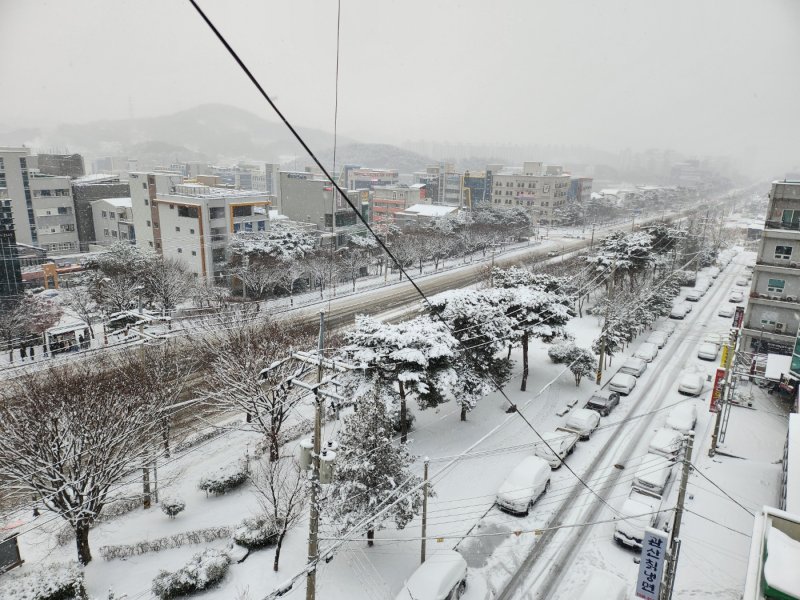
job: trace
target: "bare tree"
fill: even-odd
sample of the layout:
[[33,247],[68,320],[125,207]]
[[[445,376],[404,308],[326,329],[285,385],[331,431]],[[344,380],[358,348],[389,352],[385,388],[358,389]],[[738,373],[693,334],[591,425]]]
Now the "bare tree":
[[307,269],[301,260],[293,258],[283,258],[277,267],[278,273],[277,286],[287,292],[290,297],[290,305],[293,305],[293,294],[297,282],[307,274]]
[[276,286],[279,278],[279,267],[276,261],[251,261],[245,266],[243,265],[235,270],[236,276],[241,280],[243,288],[243,292],[249,291],[251,298],[258,299],[262,298]]
[[319,286],[320,298],[324,298],[324,289],[327,281],[329,280],[334,269],[334,263],[330,252],[324,249],[320,249],[312,255],[308,256],[305,262],[309,276],[310,276],[314,286]]
[[339,259],[342,273],[346,275],[352,281],[352,288],[355,293],[356,290],[356,279],[361,275],[361,270],[369,265],[369,256],[365,251],[358,248],[345,248],[339,251]]
[[65,300],[65,305],[78,315],[88,326],[90,337],[94,340],[93,322],[99,315],[100,307],[94,296],[86,286],[76,286],[68,289]]
[[13,355],[14,347],[20,342],[22,337],[25,333],[29,322],[29,318],[24,303],[12,300],[6,300],[0,307],[0,334],[9,353],[9,361],[13,363]]
[[32,495],[48,510],[57,514],[68,522],[75,532],[78,558],[84,566],[92,560],[89,542],[89,529],[106,504],[111,487],[120,481],[129,469],[140,464],[143,445],[158,432],[158,423],[152,417],[156,409],[150,399],[124,387],[105,365],[80,363],[22,377],[9,384],[0,407],[0,477],[6,479],[4,491]]
[[255,495],[262,509],[273,521],[277,530],[277,541],[273,564],[273,570],[278,572],[282,544],[286,535],[298,522],[302,516],[307,494],[306,478],[296,461],[291,456],[270,461],[266,463],[258,463],[251,476],[251,481]]
[[191,288],[190,276],[183,262],[175,259],[159,257],[151,262],[141,275],[146,294],[165,313],[175,308],[177,304],[187,297]]

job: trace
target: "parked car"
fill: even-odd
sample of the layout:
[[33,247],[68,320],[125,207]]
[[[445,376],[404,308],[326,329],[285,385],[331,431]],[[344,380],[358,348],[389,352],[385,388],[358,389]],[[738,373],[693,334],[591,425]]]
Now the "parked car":
[[734,303],[739,303],[743,302],[744,298],[742,292],[737,291],[733,291],[729,297],[729,302]]
[[700,291],[704,294],[710,288],[712,284],[711,280],[705,277],[698,277],[695,284],[694,288]]
[[735,280],[735,285],[743,287],[747,287],[748,283],[747,279],[744,277],[740,277]]
[[425,562],[417,568],[405,584],[400,593],[396,596],[396,600],[455,600],[460,599],[466,589],[467,563],[459,552],[447,549],[436,552],[427,557]]
[[542,438],[548,443],[538,442],[535,446],[534,455],[547,461],[552,470],[560,467],[565,457],[572,453],[579,439],[579,435],[572,431],[561,428],[557,428],[555,431],[542,433]]
[[616,391],[612,391],[608,396],[598,393],[593,394],[584,406],[584,408],[598,412],[603,417],[608,416],[613,409],[619,404],[620,394]]
[[673,321],[665,321],[659,324],[656,328],[657,331],[663,331],[670,336],[675,331],[676,325]]
[[709,342],[705,342],[699,345],[697,356],[703,360],[715,361],[717,357],[719,349],[717,345]]
[[689,302],[683,302],[682,304],[686,310],[687,314],[692,312],[693,308],[693,304]]
[[654,456],[648,453],[642,460],[634,476],[633,485],[640,488],[657,494],[662,495],[672,472],[673,462],[662,456]]
[[572,412],[567,419],[564,427],[573,431],[579,435],[582,440],[588,440],[598,425],[600,416],[595,410],[585,409],[578,409]]
[[718,277],[720,273],[720,269],[716,267],[711,267],[708,272],[710,276],[714,279]]
[[641,548],[644,533],[646,528],[651,527],[656,523],[661,504],[661,496],[639,488],[633,487],[628,497],[618,511],[620,515],[615,525],[614,539],[622,545],[635,548]]
[[697,416],[697,410],[695,406],[691,401],[687,401],[676,406],[671,410],[667,417],[666,426],[670,428],[683,433],[687,433],[695,428]]
[[724,339],[723,335],[719,333],[713,332],[708,332],[704,338],[704,343],[711,343],[715,345],[719,348],[723,345]]
[[636,377],[632,375],[618,372],[612,378],[609,383],[609,389],[623,395],[629,395],[636,385]]
[[688,312],[683,304],[680,304],[673,306],[669,316],[670,319],[674,319],[681,320],[685,318]]
[[649,343],[655,344],[659,349],[663,348],[667,341],[669,336],[665,333],[660,331],[652,331],[646,340],[648,344]]
[[686,293],[686,300],[690,302],[698,302],[702,297],[704,293],[699,290],[693,289]]
[[590,567],[590,572],[588,576],[578,589],[575,596],[576,600],[596,600],[600,598],[604,600],[626,600],[628,597],[628,583],[612,573],[595,568]]
[[718,316],[725,317],[729,318],[734,316],[735,312],[735,307],[729,306],[722,306],[718,312]]
[[624,373],[638,377],[642,375],[646,369],[648,363],[642,359],[635,357],[628,357],[618,371]]
[[683,437],[682,433],[674,429],[668,428],[659,428],[655,433],[648,446],[648,453],[664,457],[673,460],[676,458],[681,446],[681,442]]
[[704,378],[702,374],[695,372],[685,372],[680,375],[678,386],[678,390],[681,394],[693,396],[697,396],[702,392],[704,384]]
[[549,489],[551,468],[550,464],[545,460],[537,456],[528,456],[521,461],[511,472],[498,490],[496,502],[500,508],[510,513],[527,515],[530,507],[537,499]]
[[652,362],[658,353],[658,347],[654,344],[648,342],[642,343],[634,354],[634,357],[639,358],[648,362]]

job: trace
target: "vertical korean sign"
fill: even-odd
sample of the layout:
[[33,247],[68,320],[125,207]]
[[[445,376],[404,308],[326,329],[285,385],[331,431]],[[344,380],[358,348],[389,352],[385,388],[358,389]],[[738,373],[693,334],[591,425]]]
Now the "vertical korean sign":
[[717,368],[712,390],[709,408],[709,412],[719,412],[719,405],[722,398],[723,387],[723,383],[726,372],[725,369]]
[[667,533],[651,528],[647,528],[644,534],[639,570],[636,586],[636,597],[648,600],[658,600],[661,586],[668,543]]
[[741,327],[743,322],[744,312],[744,307],[736,306],[735,313],[733,321],[733,328],[737,329]]

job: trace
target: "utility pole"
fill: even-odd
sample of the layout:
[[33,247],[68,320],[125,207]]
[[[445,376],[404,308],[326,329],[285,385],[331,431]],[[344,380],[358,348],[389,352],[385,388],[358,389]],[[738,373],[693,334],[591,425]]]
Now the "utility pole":
[[662,587],[661,600],[671,600],[677,567],[677,562],[681,544],[680,531],[689,473],[691,468],[691,459],[693,447],[694,432],[690,431],[685,438],[683,464],[678,496],[672,528],[670,534],[670,538],[665,577],[665,583]]
[[591,238],[590,241],[590,252],[593,248],[593,244],[595,232],[595,228],[596,224],[594,221],[592,224]]
[[316,562],[318,558],[318,537],[319,515],[318,500],[321,444],[322,402],[319,385],[322,381],[323,373],[323,362],[322,358],[324,345],[324,311],[320,311],[318,350],[319,359],[317,381],[318,385],[315,390],[315,412],[311,478],[308,553],[308,564],[314,564],[313,568],[309,569],[307,573],[306,600],[315,600],[316,574]]
[[426,546],[427,524],[427,509],[428,487],[429,458],[426,456],[424,460],[423,490],[422,522],[421,520],[421,563],[424,563],[426,559]]
[[608,291],[608,295],[604,320],[603,327],[601,331],[598,367],[596,375],[596,382],[599,386],[602,380],[602,375],[604,366],[606,346],[607,329],[611,304],[613,298],[614,280],[616,265],[616,258],[615,256],[612,266],[609,278]]
[[699,269],[700,259],[700,254],[703,250],[705,241],[707,224],[709,219],[709,211],[707,211],[706,216],[703,223],[703,231],[700,245],[698,251],[697,255],[695,257],[695,280]]
[[491,259],[490,276],[490,287],[493,287],[494,272],[495,258],[495,249],[493,246],[492,251]]
[[731,330],[731,338],[727,362],[720,366],[725,369],[725,376],[723,380],[723,388],[717,406],[715,422],[711,443],[708,452],[709,457],[715,456],[720,436],[722,423],[722,417],[731,392],[731,385],[735,369],[733,368],[735,355],[738,347],[739,337],[739,329]]

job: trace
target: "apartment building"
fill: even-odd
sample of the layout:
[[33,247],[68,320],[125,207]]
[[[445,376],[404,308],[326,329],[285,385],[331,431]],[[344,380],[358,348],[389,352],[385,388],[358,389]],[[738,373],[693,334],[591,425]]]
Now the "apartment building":
[[370,190],[377,186],[390,186],[398,184],[399,180],[399,172],[395,169],[385,169],[369,168],[346,166],[343,170],[345,177],[345,182],[346,189],[353,190]]
[[107,246],[120,241],[135,243],[135,228],[133,220],[132,202],[130,197],[125,198],[109,198],[90,201],[93,218],[93,230],[96,231],[94,245]]
[[800,324],[800,180],[794,181],[785,180],[773,182],[769,195],[765,227],[759,247],[751,285],[749,302],[744,316],[742,349],[747,352],[791,354]]
[[10,298],[17,298],[23,295],[24,291],[21,270],[21,266],[16,242],[12,211],[11,201],[3,198],[0,202],[0,311],[2,307],[2,303]]
[[525,162],[522,167],[506,167],[493,174],[492,193],[492,206],[499,208],[521,207],[527,210],[535,223],[555,223],[558,219],[557,211],[566,203],[567,192],[570,184],[570,175],[563,172],[560,166],[545,166],[540,162]]
[[40,153],[38,156],[38,168],[41,173],[51,175],[66,176],[74,179],[85,175],[84,160],[80,154],[44,154]]
[[127,180],[121,180],[120,175],[110,174],[93,174],[72,180],[72,192],[76,215],[76,222],[80,247],[80,251],[89,251],[89,244],[94,244],[103,237],[96,235],[94,217],[91,203],[96,200],[115,198],[130,198],[131,193],[129,184]]
[[405,210],[410,206],[424,202],[426,197],[425,184],[415,184],[409,185],[400,184],[392,186],[376,186],[372,191],[370,202],[370,208],[372,219],[376,222],[394,222],[396,214]]
[[189,271],[201,277],[220,278],[225,276],[229,235],[237,232],[266,231],[269,226],[269,210],[275,203],[274,197],[262,192],[213,187],[197,183],[184,182],[181,174],[155,173],[131,173],[131,196],[134,226],[137,245],[160,253],[164,256],[182,261]]
[[427,191],[427,197],[431,204],[454,206],[460,207],[464,205],[464,175],[456,171],[454,165],[450,163],[440,163],[436,165],[428,166],[424,172],[414,172],[414,183],[425,183]]
[[567,192],[567,200],[571,202],[578,202],[586,206],[589,202],[591,200],[593,179],[588,177],[577,177],[571,179]]

